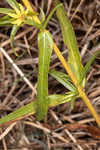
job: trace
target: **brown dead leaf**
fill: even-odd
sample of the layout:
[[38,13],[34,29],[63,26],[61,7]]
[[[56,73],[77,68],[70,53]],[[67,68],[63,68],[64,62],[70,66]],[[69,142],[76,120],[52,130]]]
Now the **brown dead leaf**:
[[100,139],[100,128],[94,127],[96,126],[91,126],[77,123],[73,123],[75,124],[67,124],[66,127],[68,130],[73,131],[79,130],[83,130],[89,133],[92,137],[96,139]]

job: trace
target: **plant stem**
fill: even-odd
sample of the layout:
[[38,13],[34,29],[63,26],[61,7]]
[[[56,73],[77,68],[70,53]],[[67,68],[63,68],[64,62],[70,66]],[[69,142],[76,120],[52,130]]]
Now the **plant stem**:
[[99,116],[90,102],[87,96],[84,92],[80,85],[77,83],[77,80],[74,75],[69,66],[66,62],[60,51],[57,47],[55,43],[53,43],[53,47],[56,54],[63,65],[65,69],[71,78],[74,84],[77,88],[80,96],[83,100],[86,105],[95,119],[98,125],[99,127],[100,125],[100,120]]
[[[90,102],[87,96],[84,92],[80,85],[77,83],[77,80],[70,68],[68,64],[66,62],[60,51],[57,47],[55,43],[53,44],[54,50],[59,59],[63,65],[65,69],[71,78],[74,84],[77,88],[81,98],[82,98],[84,102],[88,108],[95,119],[98,125],[99,127],[100,125],[100,120],[99,116]],[[25,6],[29,8],[29,9],[34,11],[30,4],[28,0],[22,0]],[[39,19],[38,16],[37,18]]]

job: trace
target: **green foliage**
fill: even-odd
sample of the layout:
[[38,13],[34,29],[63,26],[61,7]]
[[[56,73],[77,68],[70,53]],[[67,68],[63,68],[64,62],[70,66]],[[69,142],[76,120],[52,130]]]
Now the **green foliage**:
[[100,54],[100,50],[96,52],[90,57],[90,58],[86,65],[85,66],[82,72],[81,80],[82,82],[84,78],[85,78],[88,71],[92,63],[96,57]]
[[15,0],[6,0],[9,5],[14,9],[16,8],[19,9],[19,3]]
[[69,76],[68,75],[58,71],[53,70],[49,70],[51,71],[49,72],[51,76],[52,76],[65,87],[69,90],[73,92],[77,91],[76,90],[75,86],[71,83],[71,80]]
[[[25,118],[24,117],[29,115],[34,114],[37,112],[37,101],[33,101],[35,102],[32,102],[26,105],[11,113],[7,115],[0,119],[0,126],[3,124],[9,123],[15,120],[17,120],[21,118]],[[70,102],[71,100],[71,98],[69,98],[70,93],[68,94],[61,95],[53,94],[55,95],[50,95],[47,97],[48,101],[48,105],[49,107],[53,107],[63,103]]]
[[25,24],[33,26],[40,29],[41,28],[41,24],[37,23],[33,20],[31,19],[25,18],[24,22]]
[[[84,68],[82,65],[81,60],[76,40],[74,31],[72,26],[67,16],[63,6],[61,3],[59,5],[59,0],[56,0],[56,5],[49,15],[45,21],[45,15],[42,9],[41,10],[41,23],[37,16],[39,14],[33,10],[32,12],[31,4],[30,6],[28,2],[23,0],[23,1],[27,7],[25,11],[23,6],[15,0],[6,0],[8,4],[12,7],[12,9],[0,8],[0,13],[2,13],[6,15],[0,19],[0,26],[6,25],[10,25],[12,26],[11,37],[10,35],[12,49],[14,50],[14,38],[17,31],[21,25],[26,24],[33,26],[40,29],[38,36],[39,59],[39,61],[38,68],[39,66],[38,73],[37,95],[37,99],[36,101],[26,105],[19,109],[0,119],[0,125],[4,123],[19,119],[24,117],[25,116],[36,113],[37,119],[39,120],[44,119],[47,113],[48,109],[48,107],[52,107],[61,104],[68,102],[72,103],[71,104],[71,108],[75,107],[74,106],[74,102],[78,96],[79,97],[80,97],[81,87],[83,90],[83,82],[84,84],[86,74],[91,64],[96,57],[100,52],[100,51],[94,54]],[[71,71],[74,75],[74,77],[77,81],[77,83],[81,85],[80,87],[75,85],[71,77],[72,76],[70,76],[58,71],[52,70],[49,72],[50,60],[53,48],[53,39],[50,33],[50,32],[45,29],[50,19],[55,11],[61,27],[63,38],[65,44],[69,50],[68,61],[69,67]],[[48,95],[48,73],[52,76],[66,88],[67,88],[68,92],[64,94],[56,94]],[[91,106],[89,102],[88,101],[91,113],[93,110],[93,108],[90,108]],[[85,93],[82,93],[84,98]],[[97,117],[96,113],[94,116],[96,116],[95,118]],[[17,55],[15,51],[13,52]]]
[[71,105],[71,109],[75,108],[74,107],[74,103],[76,98],[80,96],[79,95],[76,87],[73,85],[71,80],[69,76],[61,72],[53,70],[52,70],[49,72],[51,76],[52,76],[65,87],[71,92],[68,92],[66,93],[67,97],[66,97],[68,101],[69,99],[69,101]]
[[61,6],[63,4],[58,4],[50,13],[43,25],[42,28],[45,29],[49,21],[54,13],[57,9],[57,8]]
[[0,13],[2,13],[8,15],[8,13],[14,13],[14,10],[5,8],[0,8]]
[[0,20],[0,26],[11,26],[12,25],[10,19],[10,17],[8,16],[3,16],[5,17],[1,17]]
[[71,69],[78,81],[79,83],[81,79],[81,74],[83,67],[82,65],[80,56],[76,40],[74,31],[72,26],[66,14],[66,12],[64,8],[64,6],[60,6],[60,8],[59,6],[56,12],[57,16],[57,17],[59,21],[62,32],[63,38],[65,44],[68,48],[69,49],[68,62],[71,68]]
[[48,95],[48,76],[50,61],[51,54],[53,49],[53,43],[51,34],[46,30],[41,31],[38,35],[38,39],[39,55],[39,70],[38,77],[37,92],[37,119],[39,120],[44,118],[47,113],[48,107],[48,99],[46,98]]

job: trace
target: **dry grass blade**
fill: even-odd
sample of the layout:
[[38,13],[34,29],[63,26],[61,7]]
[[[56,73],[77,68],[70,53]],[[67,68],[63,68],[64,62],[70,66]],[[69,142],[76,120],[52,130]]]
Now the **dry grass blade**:
[[2,140],[12,129],[16,124],[16,123],[17,122],[13,123],[0,135],[0,140]]
[[0,48],[1,51],[7,59],[12,65],[18,73],[28,85],[35,93],[36,91],[36,90],[31,83],[25,76],[21,70],[19,68],[14,62],[11,58],[6,52],[3,48]]
[[53,135],[56,139],[57,138],[63,142],[67,143],[67,140],[65,138],[54,132],[53,132],[39,124],[36,124],[32,122],[26,121],[24,121],[24,124],[32,126],[42,130],[48,134],[52,134],[52,137]]

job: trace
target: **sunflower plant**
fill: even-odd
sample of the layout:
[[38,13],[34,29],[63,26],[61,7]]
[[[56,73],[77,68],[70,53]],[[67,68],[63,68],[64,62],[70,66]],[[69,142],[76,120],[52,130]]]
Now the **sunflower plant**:
[[[37,36],[39,52],[39,62],[37,88],[37,100],[26,105],[6,116],[0,119],[0,125],[4,125],[3,124],[8,122],[15,121],[21,118],[24,118],[24,116],[36,113],[36,116],[37,120],[43,120],[46,115],[48,111],[48,108],[54,106],[64,103],[69,102],[71,103],[71,108],[75,107],[74,106],[74,103],[77,98],[81,97],[92,114],[96,121],[99,126],[100,126],[100,119],[94,108],[90,102],[87,96],[84,91],[86,81],[85,77],[88,70],[91,64],[96,57],[100,52],[100,51],[97,52],[93,55],[85,66],[82,65],[77,43],[74,31],[72,26],[66,14],[66,12],[62,3],[61,4],[59,0],[54,0],[54,8],[50,13],[48,17],[46,18],[44,13],[42,9],[40,9],[41,15],[41,19],[39,19],[39,14],[33,10],[28,0],[21,0],[24,4],[24,6],[16,1],[17,0],[6,0],[6,1],[10,6],[12,8],[0,8],[0,13],[6,14],[1,18],[0,19],[0,26],[11,26],[12,28],[11,34],[10,36],[11,42],[11,46],[16,56],[18,56],[18,55],[14,49],[14,38],[17,31],[22,25],[26,24],[32,26],[33,26],[39,29],[39,32]],[[56,10],[56,15],[60,24],[61,29],[63,37],[64,44],[66,45],[69,50],[68,58],[68,62],[67,63],[57,46],[54,42],[51,34],[46,28],[49,21]],[[55,94],[49,95],[48,92],[48,73],[52,76],[59,82],[69,90],[69,91],[64,94]],[[53,49],[61,62],[67,73],[68,74],[54,70],[50,70],[49,68],[50,64],[50,60],[52,53]]]

